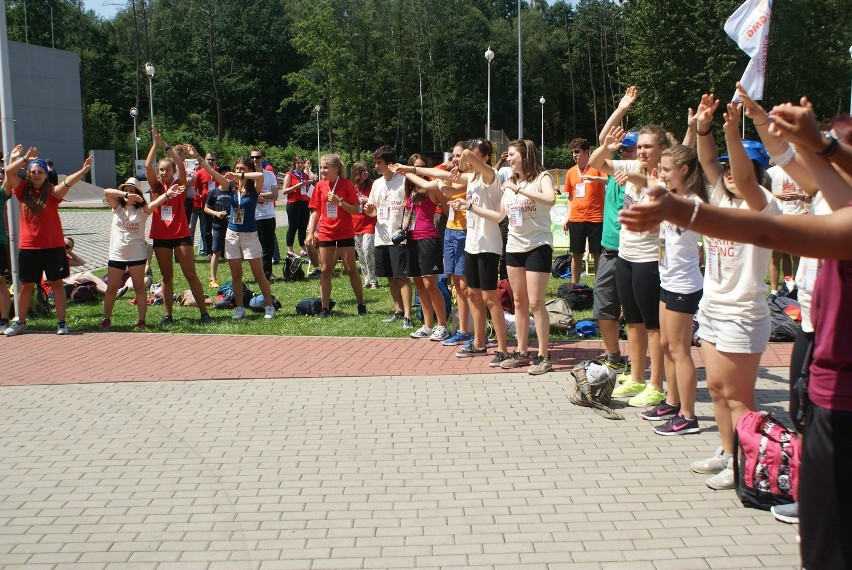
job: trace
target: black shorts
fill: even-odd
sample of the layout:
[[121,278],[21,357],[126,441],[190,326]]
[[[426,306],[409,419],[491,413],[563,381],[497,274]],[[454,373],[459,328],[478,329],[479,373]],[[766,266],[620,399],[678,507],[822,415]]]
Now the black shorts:
[[550,273],[552,264],[552,258],[553,248],[549,245],[545,244],[527,252],[506,252],[506,265],[510,267],[523,267],[526,271]]
[[481,290],[491,291],[497,289],[499,266],[501,255],[496,253],[486,253],[472,254],[465,251],[465,276],[468,287]]
[[[9,244],[0,244],[0,277],[11,278],[11,267],[9,253]],[[0,215],[3,215],[3,212],[0,212]]]
[[660,301],[666,305],[666,309],[670,311],[684,313],[693,315],[697,312],[699,303],[703,295],[703,289],[697,291],[689,294],[674,293],[666,290],[660,287]]
[[638,262],[629,262],[619,256],[616,261],[616,284],[618,297],[621,303],[625,321],[629,324],[643,324],[649,330],[659,329],[659,309],[660,289],[659,266],[658,261]]
[[354,237],[351,238],[336,240],[318,241],[318,248],[332,247],[336,247],[340,248],[347,247],[355,247],[355,241]]
[[186,236],[186,237],[175,239],[153,239],[153,246],[155,249],[160,248],[170,249],[174,249],[181,246],[193,246],[192,236]]
[[585,253],[587,239],[589,244],[589,252],[595,255],[601,253],[602,222],[570,222],[569,220],[568,225],[570,244],[570,251],[573,253]]
[[444,273],[443,265],[442,244],[438,238],[428,238],[417,240],[409,239],[407,247],[408,251],[408,277],[421,277],[435,275],[439,275]]
[[408,271],[408,251],[406,246],[387,245],[387,246],[375,246],[375,274],[378,277],[393,278],[406,278]]
[[20,278],[21,282],[28,283],[39,283],[44,273],[46,281],[55,281],[63,279],[70,275],[70,270],[64,247],[43,249],[20,249],[18,258]]
[[119,269],[125,271],[130,267],[145,265],[147,259],[143,259],[138,261],[122,261],[108,260],[108,267],[113,268]]

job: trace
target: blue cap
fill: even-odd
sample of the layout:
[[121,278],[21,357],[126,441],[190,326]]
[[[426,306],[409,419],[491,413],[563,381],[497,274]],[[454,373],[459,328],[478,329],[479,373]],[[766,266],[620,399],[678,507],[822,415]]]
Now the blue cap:
[[[759,141],[743,140],[742,143],[746,153],[751,160],[755,162],[765,170],[769,167],[770,159],[765,147]],[[718,162],[729,162],[729,155],[725,155],[718,158]]]
[[631,131],[626,134],[621,143],[621,147],[633,147],[637,145],[638,139],[638,131]]

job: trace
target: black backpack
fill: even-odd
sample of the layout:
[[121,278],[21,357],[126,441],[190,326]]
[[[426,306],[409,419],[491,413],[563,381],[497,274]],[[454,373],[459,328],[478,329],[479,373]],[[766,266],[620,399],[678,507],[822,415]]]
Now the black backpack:
[[302,258],[296,257],[286,257],[283,269],[283,280],[286,282],[295,282],[304,280],[306,276],[302,266]]
[[557,296],[566,300],[572,310],[587,310],[593,308],[593,288],[581,283],[564,283],[558,287]]
[[570,278],[571,264],[572,254],[568,254],[560,255],[553,260],[551,269],[551,273],[554,277],[562,279],[566,278],[566,273],[568,278]]
[[776,302],[774,298],[770,298],[767,302],[770,310],[771,324],[771,331],[769,340],[773,342],[793,342],[801,329],[799,325],[785,313],[782,307]]
[[[308,298],[298,302],[295,308],[297,315],[308,316],[312,316],[319,315],[322,310],[321,298]],[[335,300],[330,300],[329,308],[333,309],[335,305]]]

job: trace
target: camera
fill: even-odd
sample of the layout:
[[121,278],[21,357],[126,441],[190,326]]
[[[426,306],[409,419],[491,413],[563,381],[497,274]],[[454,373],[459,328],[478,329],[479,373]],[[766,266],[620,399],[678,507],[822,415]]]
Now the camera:
[[394,245],[399,245],[410,237],[410,233],[409,230],[401,228],[396,235],[395,235],[390,239]]

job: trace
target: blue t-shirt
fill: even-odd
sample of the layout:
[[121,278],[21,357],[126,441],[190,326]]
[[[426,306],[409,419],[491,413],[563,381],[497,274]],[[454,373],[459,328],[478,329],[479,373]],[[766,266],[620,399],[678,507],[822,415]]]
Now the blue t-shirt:
[[224,219],[213,216],[213,227],[219,231],[223,231],[227,229],[231,213],[231,197],[230,192],[222,190],[221,188],[215,187],[208,195],[206,204],[208,208],[217,212],[225,211],[229,215]]
[[[228,225],[229,230],[239,232],[256,232],[257,228],[255,214],[258,197],[257,190],[249,191],[240,198],[236,186],[233,182],[230,187],[231,191],[229,192],[231,205],[231,212]],[[237,216],[241,213],[242,217],[241,221]]]

